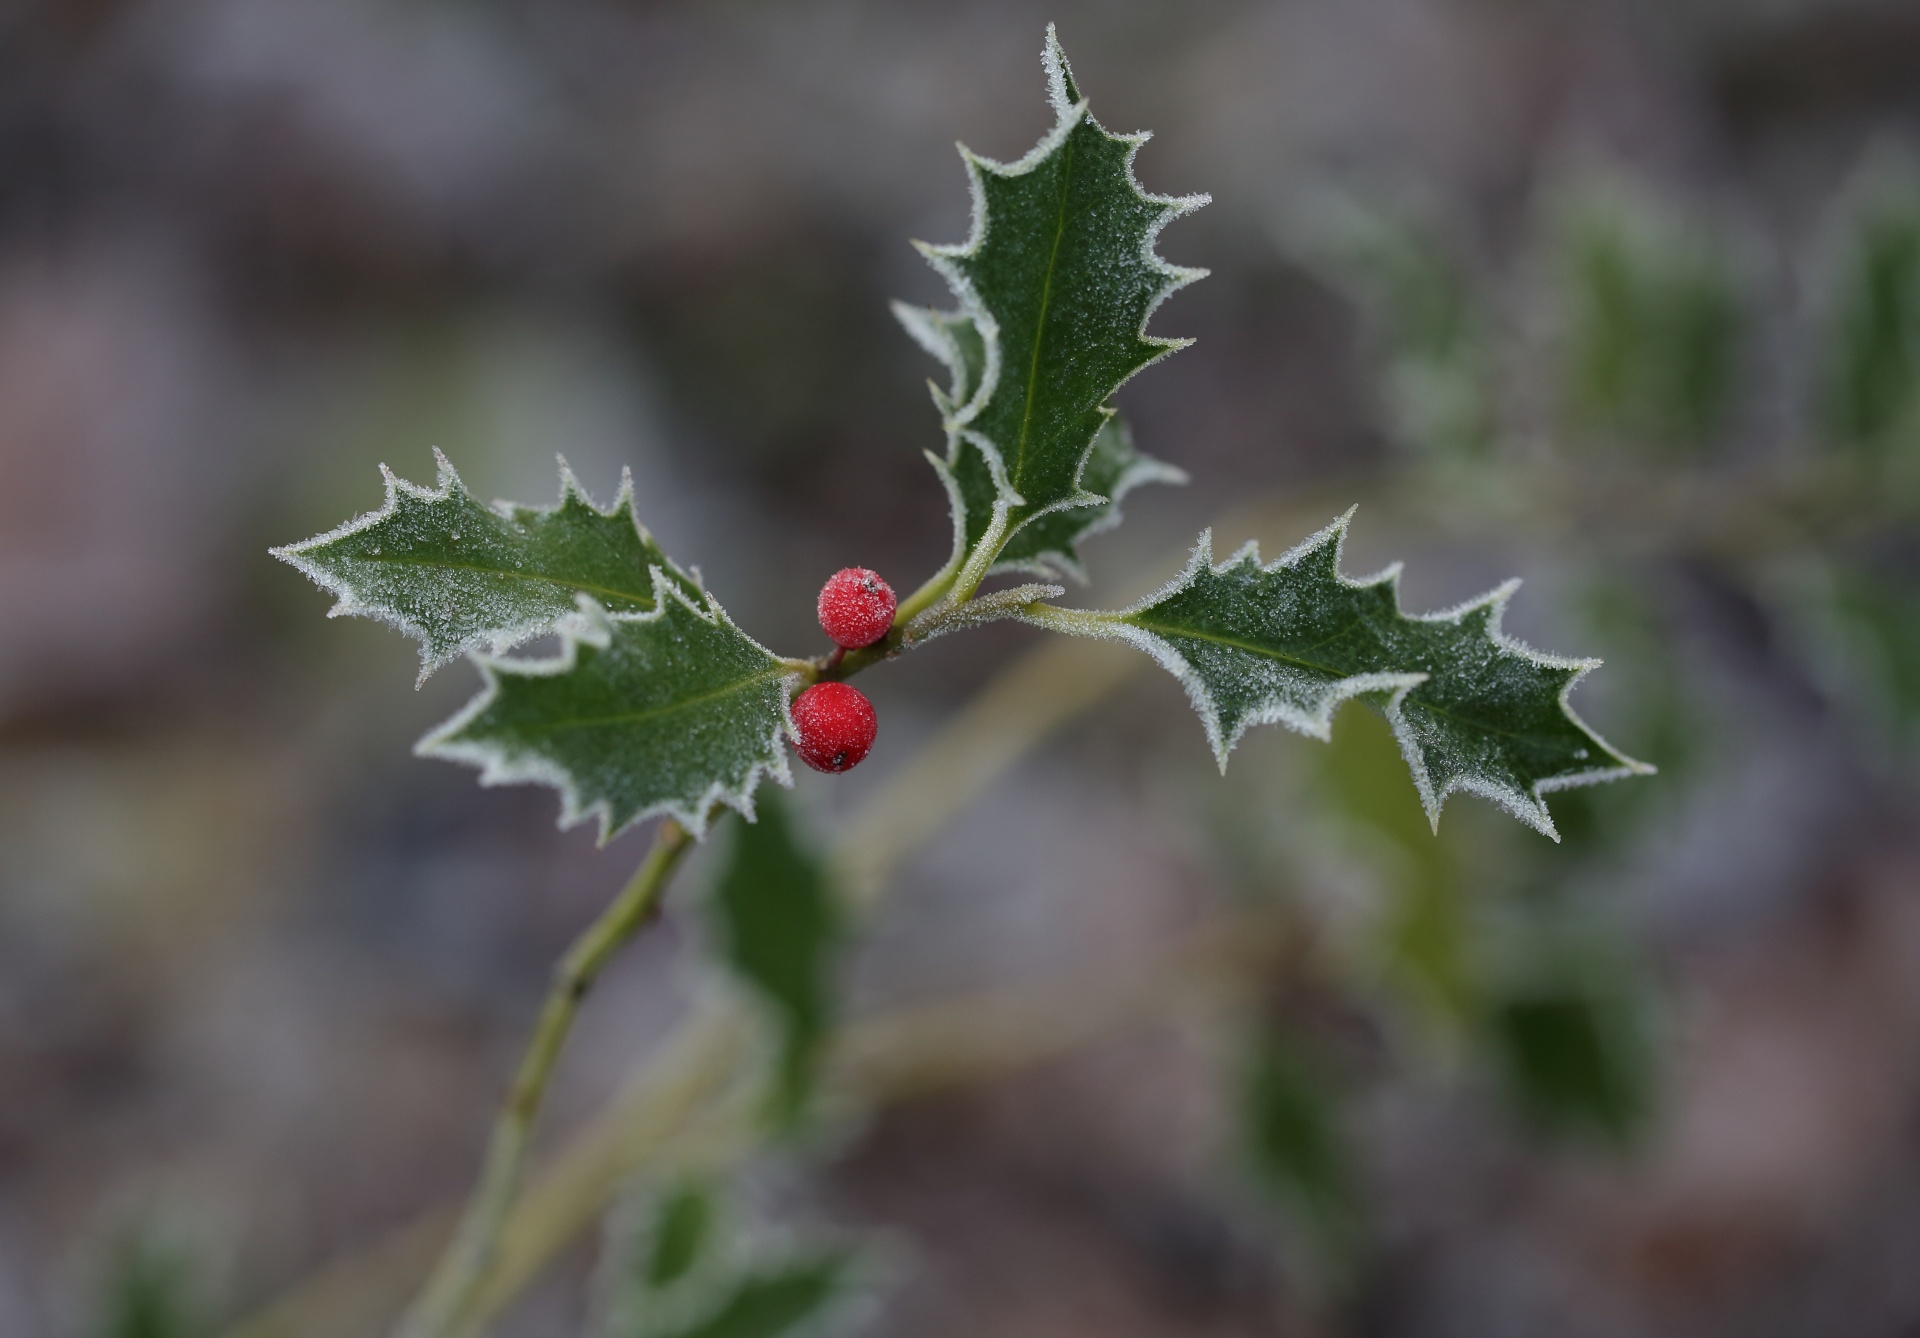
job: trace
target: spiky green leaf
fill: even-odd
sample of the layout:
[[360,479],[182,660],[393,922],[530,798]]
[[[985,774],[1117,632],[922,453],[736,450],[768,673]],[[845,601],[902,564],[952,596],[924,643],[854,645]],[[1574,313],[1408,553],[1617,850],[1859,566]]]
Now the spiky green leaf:
[[604,511],[595,506],[562,460],[560,502],[546,509],[499,503],[487,507],[472,497],[447,459],[437,451],[438,485],[430,490],[398,478],[383,466],[387,494],[382,508],[310,540],[271,550],[339,598],[331,616],[365,615],[397,626],[421,642],[421,678],[466,651],[488,649],[498,653],[550,631],[586,594],[613,614],[644,613],[657,608],[652,570],[667,572],[672,583],[698,599],[698,585],[660,550],[634,514],[631,479],[625,473],[614,506]]
[[726,958],[731,967],[771,1008],[779,1028],[780,1044],[771,1105],[774,1118],[782,1123],[801,1113],[811,1088],[816,1061],[833,1021],[833,970],[835,954],[845,931],[844,917],[818,860],[800,845],[785,804],[771,794],[759,807],[758,822],[737,828],[730,858],[715,888],[714,905]]
[[[995,499],[1009,505],[1008,534],[1063,509],[1108,507],[1114,499],[1087,476],[1097,434],[1112,413],[1106,401],[1126,379],[1187,342],[1145,335],[1146,323],[1161,300],[1205,272],[1171,265],[1153,251],[1159,232],[1169,221],[1206,203],[1206,196],[1162,197],[1144,192],[1132,175],[1132,160],[1147,134],[1112,135],[1092,119],[1050,27],[1044,58],[1056,126],[1026,157],[1005,165],[962,150],[974,194],[973,233],[964,245],[920,247],[961,304],[953,313],[895,307],[911,334],[949,368],[950,386],[935,397],[947,422],[950,467],[983,470],[992,492],[968,509],[967,524],[976,538]],[[1036,566],[1058,554],[1070,570],[1074,533],[1035,541],[1015,565]],[[975,465],[962,460],[963,444],[977,452]]]
[[1340,551],[1351,512],[1267,566],[1252,543],[1218,566],[1212,562],[1211,534],[1203,534],[1186,569],[1165,588],[1129,609],[1099,614],[1029,605],[1022,616],[1055,630],[1127,641],[1151,655],[1185,685],[1223,770],[1230,750],[1252,725],[1275,722],[1325,740],[1338,704],[1363,694],[1380,698],[1434,828],[1446,798],[1460,789],[1483,795],[1557,840],[1543,797],[1549,791],[1652,770],[1614,750],[1575,715],[1566,701],[1573,686],[1599,662],[1543,655],[1501,634],[1500,616],[1517,582],[1446,612],[1411,617],[1398,608],[1398,566],[1359,581],[1340,572]]
[[561,790],[563,826],[597,815],[603,841],[649,815],[669,814],[700,835],[717,803],[753,816],[753,793],[764,774],[791,784],[782,737],[790,728],[788,700],[797,678],[792,667],[743,634],[710,596],[691,597],[662,567],[653,568],[651,612],[613,613],[582,596],[580,611],[556,624],[564,643],[557,659],[525,660],[475,655],[486,685],[468,707],[418,744],[417,753],[479,765],[483,785],[535,781]]
[[[989,571],[1024,571],[1050,577],[1067,577],[1084,582],[1087,578],[1078,547],[1081,541],[1121,523],[1120,503],[1135,487],[1149,482],[1185,483],[1186,473],[1139,451],[1134,445],[1131,430],[1118,414],[1106,421],[1096,435],[1081,476],[1083,486],[1102,500],[1037,515],[1011,535]],[[965,546],[970,548],[981,539],[989,524],[997,494],[991,462],[969,439],[958,442],[952,467],[965,519]]]

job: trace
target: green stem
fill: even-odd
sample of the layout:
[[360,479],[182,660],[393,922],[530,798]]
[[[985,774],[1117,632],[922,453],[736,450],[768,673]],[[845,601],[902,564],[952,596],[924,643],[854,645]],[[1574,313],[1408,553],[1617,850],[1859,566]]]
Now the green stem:
[[1121,620],[1117,614],[1106,611],[1070,609],[1035,601],[1020,606],[1025,620],[1045,629],[1071,635],[1110,639],[1115,635],[1111,627]]
[[494,1124],[481,1175],[454,1236],[399,1329],[397,1338],[442,1338],[455,1328],[492,1267],[503,1226],[519,1192],[525,1157],[549,1082],[581,1003],[609,959],[655,915],[670,875],[692,840],[680,824],[670,818],[662,821],[648,854],[612,903],[574,942],[559,963],[533,1035]]
[[995,503],[989,526],[973,547],[953,582],[947,597],[955,603],[965,602],[973,596],[1006,542],[1009,525],[1009,509],[1005,501]]

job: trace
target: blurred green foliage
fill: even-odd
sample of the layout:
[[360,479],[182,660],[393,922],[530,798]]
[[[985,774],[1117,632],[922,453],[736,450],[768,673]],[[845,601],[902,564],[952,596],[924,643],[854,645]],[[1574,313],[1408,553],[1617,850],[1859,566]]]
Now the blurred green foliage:
[[1249,1157],[1262,1187],[1301,1228],[1323,1278],[1338,1281],[1351,1271],[1364,1238],[1362,1209],[1340,1094],[1327,1058],[1314,1052],[1294,1029],[1271,1024],[1259,1030],[1245,1074],[1244,1119]]
[[1829,280],[1822,414],[1824,428],[1838,444],[1878,453],[1913,444],[1920,425],[1920,190],[1909,171],[1888,168],[1864,186],[1845,220]]
[[189,1253],[181,1246],[149,1228],[134,1228],[121,1237],[110,1256],[97,1317],[89,1330],[94,1338],[199,1338],[212,1332],[199,1291],[199,1282]]
[[814,1245],[773,1249],[743,1221],[740,1207],[718,1186],[700,1179],[659,1188],[641,1188],[628,1195],[625,1216],[632,1228],[624,1242],[616,1235],[612,1247],[620,1260],[598,1330],[602,1338],[778,1338],[803,1333],[838,1333],[859,1273],[857,1255],[851,1249]]
[[778,1067],[770,1098],[770,1113],[777,1123],[790,1123],[802,1113],[812,1088],[817,1058],[833,1024],[833,970],[846,930],[846,918],[817,859],[801,845],[783,797],[773,786],[764,786],[757,799],[757,822],[735,822],[731,852],[714,890],[713,907],[726,959],[740,977],[771,1009],[781,1034]]
[[1569,410],[1576,428],[1623,442],[1694,453],[1710,444],[1727,426],[1737,405],[1738,374],[1749,336],[1749,306],[1727,237],[1681,221],[1638,192],[1619,191],[1580,197],[1567,206],[1557,240]]
[[669,1190],[660,1204],[643,1270],[646,1286],[654,1290],[665,1288],[685,1277],[699,1260],[707,1246],[714,1227],[715,1206],[711,1190],[704,1184],[691,1182]]
[[1441,458],[1478,458],[1492,449],[1496,432],[1495,363],[1488,322],[1466,268],[1430,225],[1342,193],[1329,192],[1314,197],[1295,212],[1289,227],[1298,257],[1359,306],[1382,355],[1383,396],[1393,436],[1412,449]]
[[1472,932],[1462,848],[1471,843],[1466,820],[1443,824],[1444,835],[1434,832],[1424,812],[1389,726],[1375,710],[1349,707],[1337,717],[1335,745],[1324,752],[1317,792],[1345,826],[1358,853],[1382,878],[1386,897],[1375,935],[1375,949],[1385,977],[1429,1031],[1456,1038],[1468,1028],[1480,1002],[1471,953]]

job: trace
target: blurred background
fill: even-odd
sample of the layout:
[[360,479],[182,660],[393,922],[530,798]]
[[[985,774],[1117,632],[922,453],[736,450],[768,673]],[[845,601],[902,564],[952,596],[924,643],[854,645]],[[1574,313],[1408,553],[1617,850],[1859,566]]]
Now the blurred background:
[[[1219,777],[1177,684],[1148,667],[1034,746],[904,864],[844,963],[850,1016],[1158,963],[1198,931],[1251,916],[1280,948],[1221,960],[1215,1003],[1123,1018],[1063,1055],[934,1087],[851,1123],[781,1183],[803,1215],[884,1240],[891,1280],[869,1317],[882,1334],[1909,1335],[1920,1331],[1920,584],[1920,10],[1896,0],[1304,0],[652,4],[632,0],[13,0],[0,6],[0,1334],[206,1335],[462,1193],[554,958],[626,876],[646,840],[556,831],[550,791],[491,789],[408,748],[475,688],[463,664],[414,689],[415,648],[372,622],[324,620],[328,599],[264,552],[379,505],[379,462],[426,483],[439,445],[479,496],[550,502],[558,451],[604,501],[630,465],[643,518],[757,638],[788,654],[817,650],[813,592],[839,566],[870,564],[906,590],[941,563],[948,542],[925,360],[885,307],[946,297],[907,239],[960,240],[968,193],[951,141],[1011,160],[1049,125],[1037,55],[1051,18],[1103,123],[1158,132],[1137,163],[1148,189],[1215,196],[1161,239],[1167,257],[1213,271],[1157,313],[1154,332],[1199,340],[1119,395],[1141,446],[1194,478],[1132,495],[1127,526],[1088,545],[1092,601],[1125,599],[1173,572],[1202,525],[1280,552],[1358,501],[1347,569],[1406,559],[1405,606],[1439,609],[1521,575],[1507,628],[1542,649],[1608,660],[1574,695],[1584,718],[1660,776],[1552,797],[1559,846],[1463,795],[1434,838],[1378,717],[1350,706],[1331,745],[1262,730]],[[652,933],[594,997],[548,1113],[555,1140],[581,1125],[701,990],[703,851]],[[863,677],[883,720],[873,759],[846,779],[801,776],[794,807],[823,846],[980,686],[1042,634],[998,626]],[[578,1333],[595,1252],[589,1232],[497,1327],[515,1338]]]

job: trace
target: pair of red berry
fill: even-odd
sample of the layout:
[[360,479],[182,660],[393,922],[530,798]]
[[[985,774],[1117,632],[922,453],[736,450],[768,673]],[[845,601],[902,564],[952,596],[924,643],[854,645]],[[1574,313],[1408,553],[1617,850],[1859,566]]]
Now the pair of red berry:
[[[797,736],[796,749],[808,766],[830,774],[848,770],[866,758],[877,734],[877,720],[872,705],[861,691],[844,682],[827,682],[811,686],[792,703],[791,713]],[[866,648],[887,637],[897,608],[894,592],[878,574],[865,568],[846,568],[833,575],[822,588],[816,605],[821,626],[842,651]]]

